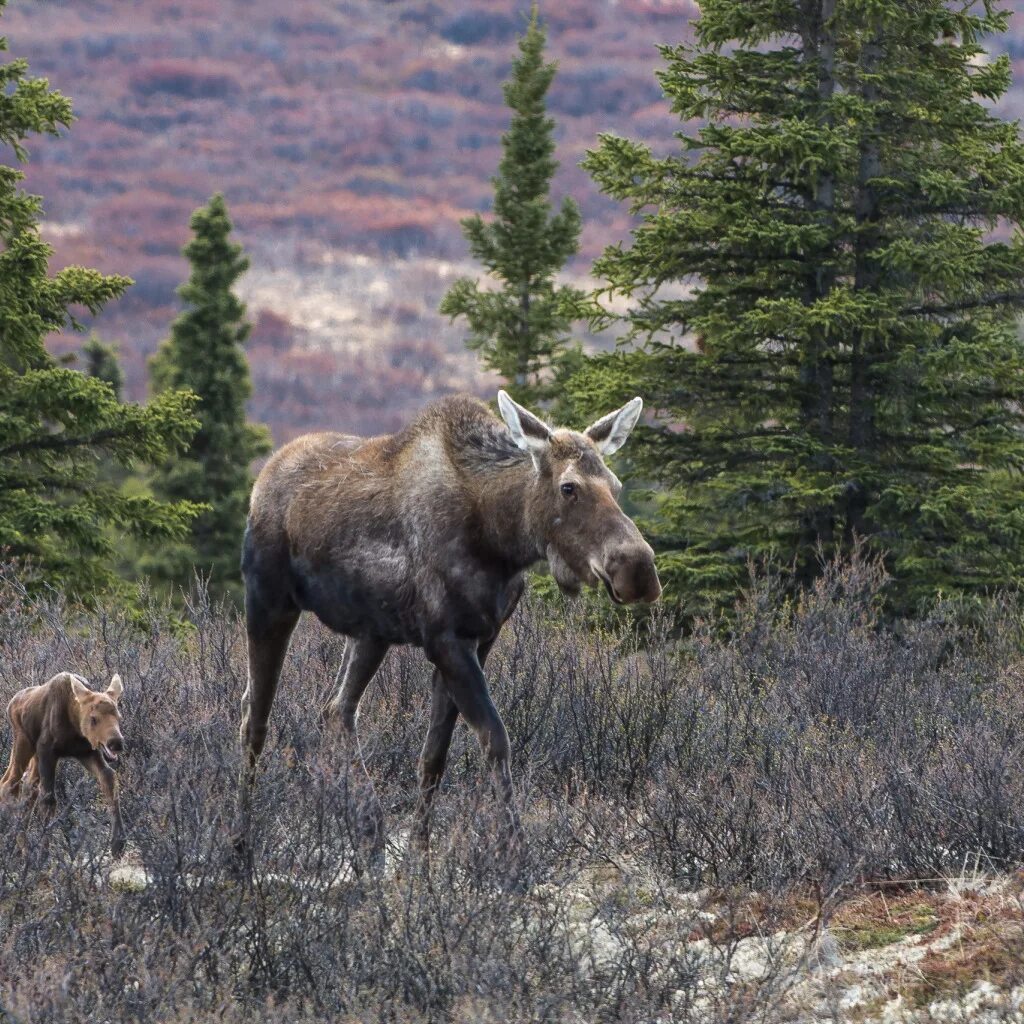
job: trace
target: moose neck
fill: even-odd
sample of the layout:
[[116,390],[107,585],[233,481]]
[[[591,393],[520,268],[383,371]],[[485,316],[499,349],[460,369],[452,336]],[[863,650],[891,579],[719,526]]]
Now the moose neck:
[[527,457],[512,464],[493,469],[477,478],[481,533],[488,549],[506,563],[513,572],[519,572],[545,557],[546,514],[541,500],[542,488],[540,479],[531,459]]

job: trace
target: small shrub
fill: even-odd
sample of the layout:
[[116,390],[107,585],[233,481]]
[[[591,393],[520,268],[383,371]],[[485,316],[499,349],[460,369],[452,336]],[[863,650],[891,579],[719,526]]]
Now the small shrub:
[[[460,727],[436,809],[430,866],[401,852],[415,804],[416,761],[428,717],[429,671],[419,651],[394,649],[364,700],[359,730],[369,773],[387,818],[395,874],[367,872],[357,835],[371,794],[363,776],[320,726],[320,709],[332,690],[345,641],[308,619],[299,625],[289,653],[255,792],[253,835],[257,872],[252,886],[238,886],[225,870],[239,758],[236,726],[246,677],[244,629],[236,614],[194,594],[184,630],[157,604],[129,617],[113,609],[77,612],[59,598],[32,600],[10,576],[0,584],[0,701],[68,666],[97,679],[121,672],[128,753],[121,769],[123,810],[141,884],[108,884],[105,813],[91,779],[74,766],[62,769],[61,812],[47,830],[17,807],[0,810],[0,1007],[12,1020],[281,1021],[769,1020],[794,971],[790,961],[769,956],[753,987],[728,969],[744,938],[780,927],[787,904],[809,920],[860,879],[931,878],[957,872],[970,854],[998,867],[1019,863],[1024,842],[1024,696],[1019,612],[1013,600],[994,601],[976,622],[964,626],[944,608],[915,623],[885,623],[875,614],[886,577],[875,564],[833,566],[800,602],[785,605],[771,579],[755,580],[728,633],[708,623],[683,641],[656,615],[640,640],[628,628],[597,624],[585,609],[526,606],[512,619],[487,663],[496,699],[509,727],[527,840],[523,854],[510,859],[475,741]],[[913,893],[890,903],[892,935],[923,934],[934,925]],[[892,938],[853,910],[833,923],[847,947],[869,948]],[[927,993],[955,989],[963,975],[944,963],[929,966]],[[1019,940],[1001,932],[972,957],[997,976],[1003,944]]]

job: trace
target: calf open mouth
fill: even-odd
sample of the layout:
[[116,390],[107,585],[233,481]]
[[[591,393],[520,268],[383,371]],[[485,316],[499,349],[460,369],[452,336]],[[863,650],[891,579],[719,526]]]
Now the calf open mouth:
[[592,566],[595,575],[600,579],[612,601],[617,604],[624,604],[623,600],[618,596],[610,579],[604,572]]
[[112,766],[118,762],[119,758],[118,754],[110,750],[106,744],[101,744],[98,749],[106,762]]

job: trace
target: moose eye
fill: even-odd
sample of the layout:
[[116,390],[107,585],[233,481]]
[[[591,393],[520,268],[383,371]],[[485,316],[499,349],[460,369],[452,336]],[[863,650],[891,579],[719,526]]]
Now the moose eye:
[[561,484],[560,489],[562,494],[567,497],[570,497],[574,495],[576,490],[575,484],[568,482]]
[[92,726],[96,726],[98,724],[98,720],[96,716],[92,715],[91,717],[90,715],[90,723]]

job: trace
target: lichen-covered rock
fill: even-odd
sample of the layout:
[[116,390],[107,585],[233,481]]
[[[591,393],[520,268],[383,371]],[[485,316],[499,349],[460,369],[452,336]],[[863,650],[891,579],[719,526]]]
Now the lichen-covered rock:
[[152,879],[143,866],[132,864],[119,864],[111,869],[108,875],[108,884],[114,891],[126,893],[136,893],[143,892],[152,883]]

